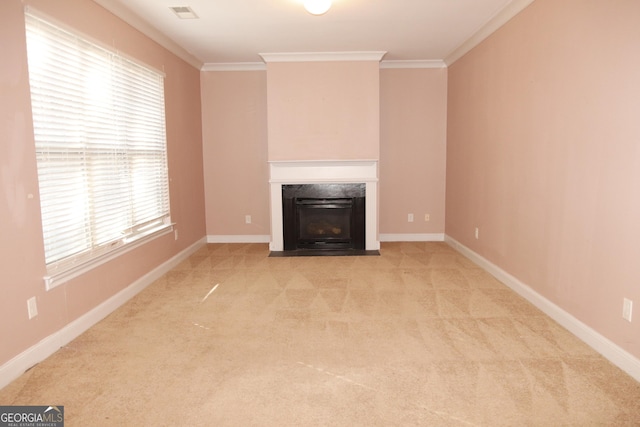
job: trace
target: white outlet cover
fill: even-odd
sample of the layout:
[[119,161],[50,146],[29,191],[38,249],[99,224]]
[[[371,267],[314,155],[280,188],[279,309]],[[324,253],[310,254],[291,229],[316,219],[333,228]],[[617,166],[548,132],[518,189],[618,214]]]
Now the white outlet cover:
[[628,321],[631,322],[632,318],[632,308],[633,304],[632,300],[628,299],[629,298],[624,298],[623,301],[623,318]]
[[38,315],[36,297],[32,297],[27,300],[28,315],[30,320],[31,319]]

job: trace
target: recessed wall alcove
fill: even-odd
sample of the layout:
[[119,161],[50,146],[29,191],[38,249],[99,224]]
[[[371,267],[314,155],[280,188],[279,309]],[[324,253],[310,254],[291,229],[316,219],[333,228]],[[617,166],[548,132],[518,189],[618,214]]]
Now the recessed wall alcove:
[[[313,53],[261,54],[267,65],[268,155],[270,172],[271,230],[270,248],[273,253],[285,251],[284,239],[282,186],[316,184],[320,185],[355,184],[364,185],[364,251],[379,251],[378,222],[378,163],[380,151],[379,63],[385,52],[327,52]],[[343,234],[346,221],[333,227]]]

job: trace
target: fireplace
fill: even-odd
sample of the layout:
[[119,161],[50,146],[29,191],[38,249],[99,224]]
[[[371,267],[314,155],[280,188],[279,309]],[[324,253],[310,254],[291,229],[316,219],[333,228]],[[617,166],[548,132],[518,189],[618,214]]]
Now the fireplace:
[[356,183],[354,184],[310,184],[282,185],[283,233],[284,251],[316,252],[321,251],[337,251],[342,253],[346,251],[365,251],[365,183]]
[[[354,245],[354,243],[337,240],[358,240],[358,246],[363,245],[365,254],[379,254],[380,244],[378,236],[378,187],[378,166],[376,160],[307,160],[305,161],[270,161],[271,231],[270,249],[272,256],[280,256],[313,254],[328,255],[339,255],[339,245]],[[288,243],[285,251],[284,215],[291,215],[293,201],[285,202],[288,197],[283,190],[287,187],[298,188],[306,184],[319,185],[315,188],[337,188],[344,185],[356,185],[342,187],[339,193],[323,193],[317,194],[306,192],[298,193],[299,202],[297,206],[302,209],[302,214],[296,213],[294,217],[302,215],[302,220],[313,223],[317,212],[334,210],[332,220],[337,220],[338,224],[309,224],[321,229],[299,229],[294,232],[303,235],[303,245],[313,243],[329,247],[333,246],[332,250],[302,248],[291,250]],[[359,223],[355,224],[343,217],[350,210],[356,210],[356,217],[361,218],[364,224]],[[360,249],[344,249],[346,255],[353,254],[359,255]],[[358,233],[362,233],[364,227],[364,236],[361,240]],[[351,208],[347,207],[345,203],[351,203]],[[290,234],[292,230],[288,229],[286,233]],[[327,233],[335,233],[328,237]]]

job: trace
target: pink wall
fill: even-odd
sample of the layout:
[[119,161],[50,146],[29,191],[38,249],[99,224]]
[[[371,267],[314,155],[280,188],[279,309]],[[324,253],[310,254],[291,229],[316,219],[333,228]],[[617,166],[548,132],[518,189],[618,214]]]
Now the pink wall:
[[[443,234],[445,226],[445,192],[447,68],[435,69],[382,69],[380,73],[381,133],[379,174],[380,178],[380,234]],[[406,220],[409,213],[414,213],[414,222],[410,223]],[[425,214],[429,214],[430,220],[425,222]]]
[[[379,71],[380,121],[380,234],[409,234],[444,233],[447,69],[384,69]],[[207,236],[269,236],[269,175],[267,159],[267,71],[213,71],[201,73],[205,188]],[[365,158],[374,152],[353,152],[353,158]],[[414,212],[416,221],[408,224],[406,215]],[[245,224],[245,215],[252,215],[252,224]],[[308,158],[311,154],[302,152],[295,158]],[[424,222],[424,213],[430,213],[430,222]]]
[[[207,235],[257,235],[268,236],[270,232],[269,189],[269,173],[267,159],[267,148],[266,73],[262,71],[217,71],[201,73],[204,168]],[[252,215],[252,224],[245,224],[245,215]]]
[[332,62],[275,62],[267,64],[268,118],[268,160],[332,160],[379,159],[379,63],[375,61],[336,61]]
[[[640,124],[640,49],[640,2],[633,0],[599,1],[567,0],[537,0],[510,22],[449,68],[446,222],[446,233],[508,272],[636,357],[640,357],[640,316],[630,323],[621,318],[623,296],[640,303],[640,262]],[[474,239],[474,227],[480,227],[479,240]]]
[[[90,272],[47,292],[43,280],[45,269],[29,91],[22,0],[2,0],[0,4],[0,49],[3,59],[0,69],[0,136],[0,215],[0,295],[0,366],[106,300],[145,274],[203,237],[205,233],[201,138],[200,88],[199,72],[89,0],[30,0],[25,3],[72,27],[145,63],[166,71],[167,129],[172,217],[180,231],[180,238],[175,242],[173,235],[165,236],[128,253]],[[37,299],[39,315],[28,321],[26,300],[34,295]]]

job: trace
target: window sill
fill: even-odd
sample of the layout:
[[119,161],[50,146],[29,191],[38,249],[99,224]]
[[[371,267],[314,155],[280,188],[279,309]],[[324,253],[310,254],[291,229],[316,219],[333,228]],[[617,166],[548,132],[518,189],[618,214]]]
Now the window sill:
[[172,232],[174,224],[168,224],[159,229],[156,229],[148,234],[139,237],[134,240],[127,243],[102,255],[97,257],[48,275],[44,277],[45,288],[48,291],[77,277],[90,271],[95,268],[112,260],[124,254],[149,242]]

